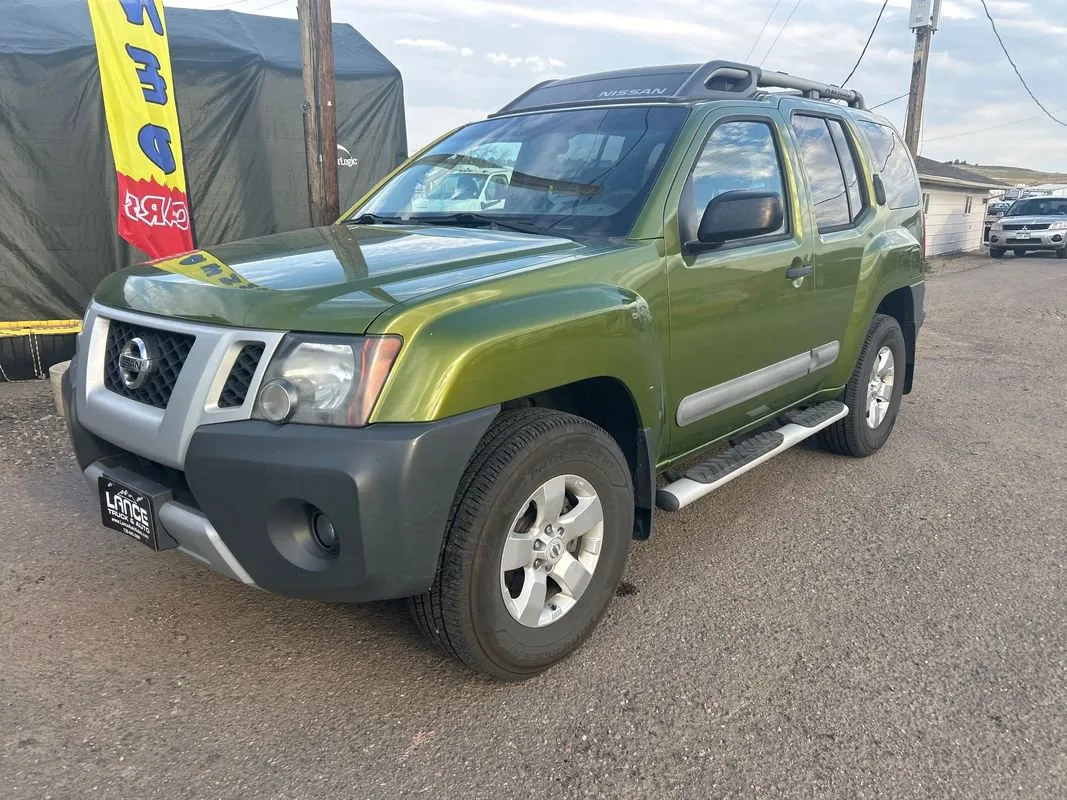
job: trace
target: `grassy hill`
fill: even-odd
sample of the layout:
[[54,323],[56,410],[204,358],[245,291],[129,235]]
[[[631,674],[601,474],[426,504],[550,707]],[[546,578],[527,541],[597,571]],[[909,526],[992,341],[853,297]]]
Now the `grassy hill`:
[[1017,167],[990,165],[961,165],[961,168],[1013,186],[1017,184],[1036,185],[1050,183],[1067,184],[1067,173],[1049,173]]

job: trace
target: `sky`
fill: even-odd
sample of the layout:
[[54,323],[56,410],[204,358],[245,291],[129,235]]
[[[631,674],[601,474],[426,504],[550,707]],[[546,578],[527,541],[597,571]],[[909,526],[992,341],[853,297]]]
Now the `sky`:
[[[884,0],[450,0],[332,0],[334,22],[351,24],[400,69],[404,79],[410,149],[417,149],[451,128],[486,116],[537,82],[555,77],[658,64],[694,63],[718,59],[738,60],[830,83],[840,83],[854,66]],[[941,24],[933,39],[920,153],[929,158],[1067,172],[1067,128],[1049,119],[1027,95],[996,41],[980,0],[943,0]],[[986,0],[1009,51],[1037,98],[1067,124],[1067,0]],[[908,27],[909,0],[891,0],[859,69],[848,85],[862,92],[870,107],[898,97],[908,91],[915,37]],[[168,5],[215,8],[295,18],[295,0],[171,0]],[[903,129],[905,97],[877,109]]]

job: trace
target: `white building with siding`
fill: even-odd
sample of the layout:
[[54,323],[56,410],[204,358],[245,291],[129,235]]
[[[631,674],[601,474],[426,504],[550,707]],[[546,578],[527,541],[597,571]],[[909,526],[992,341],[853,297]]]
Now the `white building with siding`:
[[940,163],[920,156],[916,159],[922,191],[926,225],[926,255],[931,256],[979,250],[983,245],[983,231],[987,205],[992,191],[1005,189],[1006,185],[953,165]]

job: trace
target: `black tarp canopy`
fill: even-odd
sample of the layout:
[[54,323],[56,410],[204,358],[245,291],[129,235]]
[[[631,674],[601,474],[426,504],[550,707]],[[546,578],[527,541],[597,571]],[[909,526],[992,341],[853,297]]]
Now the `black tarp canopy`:
[[[117,237],[117,188],[102,100],[96,51],[86,0],[3,0],[0,9],[0,321],[80,318],[95,285],[109,272],[145,257]],[[231,12],[167,8],[166,18],[197,246],[305,227],[309,224],[299,32],[297,21]],[[351,26],[337,24],[334,29],[339,155],[345,159],[338,172],[342,207],[355,200],[407,155],[401,73]]]

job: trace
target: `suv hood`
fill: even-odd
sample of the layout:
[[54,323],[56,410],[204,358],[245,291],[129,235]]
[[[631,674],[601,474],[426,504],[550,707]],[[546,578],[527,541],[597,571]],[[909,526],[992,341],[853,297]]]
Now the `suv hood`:
[[1047,228],[1052,222],[1067,220],[1067,217],[1056,215],[1003,216],[999,220],[1004,224],[1032,226],[1040,224]]
[[106,306],[209,323],[269,330],[296,330],[362,334],[384,310],[424,294],[513,272],[579,258],[604,248],[549,236],[454,227],[406,226],[337,226],[279,234],[218,246],[120,271],[108,277],[98,288],[93,299]]

